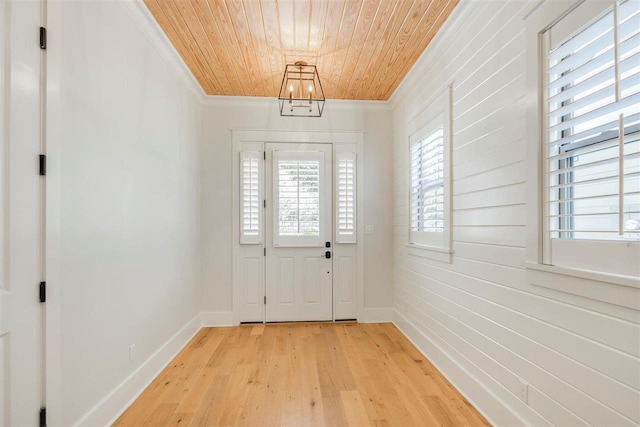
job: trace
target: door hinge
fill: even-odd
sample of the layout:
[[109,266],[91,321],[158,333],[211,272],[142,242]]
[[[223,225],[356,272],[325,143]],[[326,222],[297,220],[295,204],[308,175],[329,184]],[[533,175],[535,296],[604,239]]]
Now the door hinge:
[[263,200],[263,208],[266,208],[266,200],[267,199]]
[[42,154],[40,154],[39,157],[39,175],[42,176],[46,176],[46,155]]
[[264,256],[266,256],[266,248],[263,249],[264,253]]
[[264,303],[266,306],[266,302],[267,298],[268,297],[264,296]]
[[39,302],[42,303],[46,302],[46,282],[42,281],[39,286]]
[[40,27],[40,49],[45,50],[47,49],[47,31],[45,27]]
[[46,407],[42,407],[40,408],[39,417],[39,426],[41,427],[45,427],[47,426],[46,419]]
[[263,160],[266,160],[266,151],[264,151],[263,154]]

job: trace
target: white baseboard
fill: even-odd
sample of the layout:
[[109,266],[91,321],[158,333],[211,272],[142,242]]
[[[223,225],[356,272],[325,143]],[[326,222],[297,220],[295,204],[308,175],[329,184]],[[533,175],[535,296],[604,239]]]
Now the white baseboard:
[[358,318],[358,322],[363,323],[377,323],[392,322],[394,318],[394,308],[365,308],[362,313],[362,317]]
[[501,398],[492,392],[482,378],[489,380],[485,373],[475,366],[470,369],[461,365],[440,346],[421,331],[406,317],[395,310],[393,323],[460,393],[493,425],[526,425]]
[[137,369],[81,418],[75,425],[82,426],[95,426],[112,425],[117,419],[135,400],[159,374],[166,366],[185,346],[201,327],[201,315],[200,312],[163,345]]
[[224,312],[201,312],[202,319],[202,323],[201,323],[203,327],[211,327],[232,326],[236,326],[233,319],[233,312],[229,311]]

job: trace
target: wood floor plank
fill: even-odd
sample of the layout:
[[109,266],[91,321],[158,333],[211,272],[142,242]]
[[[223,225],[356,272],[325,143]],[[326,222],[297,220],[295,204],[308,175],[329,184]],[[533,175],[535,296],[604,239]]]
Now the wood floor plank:
[[203,328],[113,425],[118,426],[347,426],[485,426],[490,424],[455,389],[420,352],[391,324],[372,324],[296,323],[292,324],[249,325],[232,328]]

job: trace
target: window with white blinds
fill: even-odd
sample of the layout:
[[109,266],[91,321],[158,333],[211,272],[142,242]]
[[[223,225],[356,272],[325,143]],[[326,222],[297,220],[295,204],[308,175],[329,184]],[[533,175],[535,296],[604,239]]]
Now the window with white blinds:
[[258,244],[262,243],[262,202],[263,198],[262,169],[262,152],[258,151],[242,151],[240,157],[240,243],[245,244]]
[[411,149],[411,229],[415,232],[429,232],[440,233],[444,231],[444,129],[441,127],[413,145]]
[[335,156],[335,182],[336,194],[335,198],[336,220],[336,243],[356,243],[356,152],[336,151]]
[[[545,91],[547,124],[545,178],[546,231],[548,239],[613,240],[633,241],[640,240],[640,9],[637,1],[614,2],[607,12],[554,47],[548,47],[546,69],[547,82]],[[563,20],[555,25],[571,25]]]
[[322,152],[274,151],[274,196],[276,201],[275,212],[274,246],[286,245],[291,246],[321,246],[325,243],[322,241],[322,182],[324,157]]

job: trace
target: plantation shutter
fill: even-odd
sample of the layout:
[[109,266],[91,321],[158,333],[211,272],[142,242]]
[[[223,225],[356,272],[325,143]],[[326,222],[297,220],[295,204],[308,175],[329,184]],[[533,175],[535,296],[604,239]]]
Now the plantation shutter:
[[335,205],[336,213],[336,243],[356,243],[356,153],[352,152],[338,151],[335,154],[335,159],[336,201]]
[[444,129],[439,127],[412,145],[410,149],[411,170],[410,189],[410,220],[411,242],[418,244],[433,244],[425,234],[432,233],[444,233],[444,220],[445,216],[444,209],[445,186],[444,178],[445,174],[444,165]]
[[262,169],[262,152],[258,151],[244,151],[240,153],[240,220],[241,227],[240,234],[240,244],[262,244],[262,202],[263,198]]
[[640,10],[632,0],[615,4],[606,14],[548,51],[546,97],[547,119],[547,134],[545,182],[546,188],[546,226],[549,239],[640,240]]
[[323,213],[322,205],[323,199],[324,153],[308,151],[274,151],[273,181],[274,185],[274,246],[324,246]]

